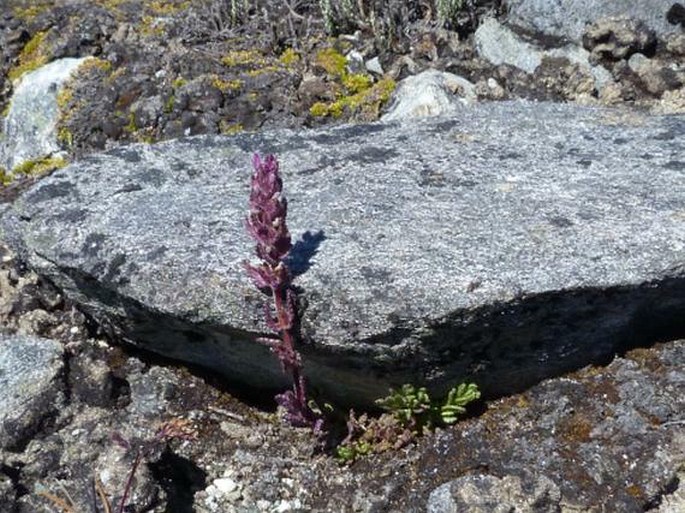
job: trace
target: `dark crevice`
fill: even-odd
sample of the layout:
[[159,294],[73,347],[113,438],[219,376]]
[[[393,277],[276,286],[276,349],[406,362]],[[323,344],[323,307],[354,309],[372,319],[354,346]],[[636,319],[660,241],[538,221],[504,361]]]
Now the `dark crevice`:
[[153,477],[165,491],[167,496],[167,506],[164,513],[193,513],[194,494],[207,486],[207,475],[203,470],[190,460],[178,455],[167,449],[162,455],[158,462],[149,464],[150,469]]
[[12,484],[13,488],[15,492],[15,500],[20,498],[30,493],[28,488],[22,484],[21,479],[21,469],[4,464],[0,464],[0,473],[6,475],[10,480]]

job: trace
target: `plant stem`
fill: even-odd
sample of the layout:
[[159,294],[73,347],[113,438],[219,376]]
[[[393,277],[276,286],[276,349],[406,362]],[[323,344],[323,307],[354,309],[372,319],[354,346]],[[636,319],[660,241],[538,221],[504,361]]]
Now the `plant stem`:
[[[298,358],[294,345],[294,338],[288,317],[283,302],[283,298],[284,294],[283,287],[272,288],[278,324],[281,329],[281,338],[287,352],[293,356],[293,358]],[[300,403],[304,404],[306,398],[306,394],[298,365],[294,364],[288,366],[293,380],[293,389]]]
[[122,498],[120,504],[118,513],[124,513],[126,501],[130,492],[132,488],[134,477],[141,460],[142,456],[140,450],[137,450],[135,459],[129,474]]

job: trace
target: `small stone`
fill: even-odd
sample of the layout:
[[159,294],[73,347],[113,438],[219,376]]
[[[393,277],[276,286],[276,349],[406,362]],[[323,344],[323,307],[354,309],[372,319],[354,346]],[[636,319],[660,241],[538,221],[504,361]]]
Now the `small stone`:
[[379,58],[377,56],[365,62],[366,70],[372,73],[379,75],[383,75],[384,71]]
[[228,477],[224,477],[213,480],[213,485],[217,488],[218,492],[224,495],[230,494],[238,489],[239,485],[232,479]]
[[349,72],[354,74],[363,73],[365,68],[364,61],[362,54],[356,50],[352,50],[346,55],[347,65]]

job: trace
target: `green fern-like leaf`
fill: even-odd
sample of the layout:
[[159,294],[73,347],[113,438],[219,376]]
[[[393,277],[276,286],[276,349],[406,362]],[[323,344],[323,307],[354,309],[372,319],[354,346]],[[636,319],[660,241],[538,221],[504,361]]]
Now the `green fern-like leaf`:
[[470,403],[480,398],[480,392],[476,384],[470,383],[463,383],[451,389],[444,403],[440,409],[440,417],[445,424],[451,424],[455,423],[458,417],[466,411],[465,406]]
[[417,389],[412,384],[405,384],[398,390],[391,389],[390,396],[376,401],[378,405],[391,413],[401,422],[405,425],[410,423],[431,409],[431,401],[426,389],[423,387]]

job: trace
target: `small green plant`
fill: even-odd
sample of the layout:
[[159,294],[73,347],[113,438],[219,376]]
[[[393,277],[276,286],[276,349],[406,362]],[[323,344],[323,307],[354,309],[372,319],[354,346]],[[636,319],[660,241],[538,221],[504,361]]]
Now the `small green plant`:
[[392,389],[387,397],[375,402],[387,412],[376,418],[370,418],[367,413],[357,417],[352,410],[347,421],[348,435],[336,449],[336,456],[339,461],[347,463],[366,455],[403,447],[417,437],[432,431],[437,426],[454,424],[460,415],[464,414],[468,404],[480,398],[480,392],[474,383],[463,383],[451,389],[444,401],[432,401],[425,387],[417,388],[409,383],[396,390]]
[[425,387],[417,388],[410,384],[403,385],[399,390],[390,390],[390,395],[385,398],[376,401],[378,405],[397,418],[402,425],[421,431],[425,428],[431,429],[434,425],[445,424],[452,424],[456,421],[458,416],[465,413],[465,405],[481,397],[476,385],[463,383],[451,389],[443,403],[432,401]]
[[436,0],[436,8],[438,20],[442,23],[447,25],[454,26],[456,25],[456,18],[463,6],[464,0]]

